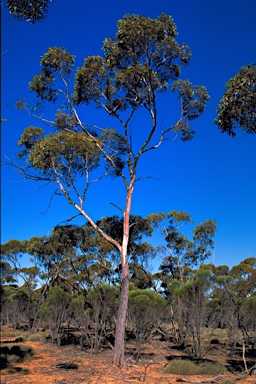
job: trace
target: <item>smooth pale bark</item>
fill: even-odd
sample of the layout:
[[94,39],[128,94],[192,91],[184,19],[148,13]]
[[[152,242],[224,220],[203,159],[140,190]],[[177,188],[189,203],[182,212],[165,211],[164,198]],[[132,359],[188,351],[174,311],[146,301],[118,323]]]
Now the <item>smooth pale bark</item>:
[[126,200],[126,209],[124,213],[123,236],[121,257],[122,271],[122,279],[120,297],[120,301],[116,325],[114,355],[113,362],[115,366],[120,367],[125,366],[125,334],[126,322],[128,307],[129,280],[129,270],[127,254],[129,238],[130,228],[129,220],[130,216],[131,204],[133,189],[134,181],[134,177],[131,186],[128,190]]
[[126,321],[128,306],[129,279],[128,272],[128,264],[127,266],[127,275],[122,281],[121,287],[120,302],[117,319],[116,325],[115,338],[114,355],[113,360],[114,366],[121,367],[125,365],[125,335]]

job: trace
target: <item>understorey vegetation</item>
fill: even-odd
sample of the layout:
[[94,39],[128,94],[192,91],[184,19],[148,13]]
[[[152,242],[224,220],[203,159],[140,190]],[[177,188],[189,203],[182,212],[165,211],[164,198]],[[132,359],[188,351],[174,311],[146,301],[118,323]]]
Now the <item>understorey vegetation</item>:
[[[256,294],[255,289],[256,267],[256,257],[247,258],[232,268],[224,265],[220,266],[205,262],[211,256],[214,246],[212,238],[217,224],[209,220],[197,226],[193,231],[193,239],[189,240],[180,230],[180,225],[191,220],[187,213],[173,211],[168,214],[151,215],[146,218],[134,217],[129,246],[130,269],[129,275],[128,311],[126,319],[126,356],[132,354],[133,359],[138,362],[144,349],[154,340],[159,340],[169,344],[194,360],[204,358],[215,350],[224,348],[226,352],[232,355],[239,353],[244,360],[244,369],[249,371],[246,361],[246,355],[255,354],[256,332]],[[88,226],[81,227],[68,225],[55,227],[50,236],[34,237],[26,241],[12,240],[1,246],[1,264],[2,270],[1,293],[1,324],[26,335],[27,340],[49,342],[61,346],[71,344],[95,354],[107,349],[114,349],[116,321],[120,298],[120,267],[116,250],[112,247]],[[122,224],[118,217],[102,218],[98,225],[117,238]],[[160,229],[166,243],[160,247],[154,247],[145,240],[146,235],[151,235],[156,229]],[[30,256],[30,264],[24,263]]]

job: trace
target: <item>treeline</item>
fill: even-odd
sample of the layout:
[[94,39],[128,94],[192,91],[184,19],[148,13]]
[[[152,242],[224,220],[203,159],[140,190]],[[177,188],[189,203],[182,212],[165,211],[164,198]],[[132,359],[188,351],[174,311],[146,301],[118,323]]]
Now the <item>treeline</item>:
[[[206,259],[210,257],[214,248],[213,239],[217,224],[210,220],[200,224],[193,229],[192,241],[180,232],[181,225],[192,221],[187,213],[173,211],[166,215],[162,213],[144,218],[132,215],[130,224],[131,232],[129,243],[130,279],[126,338],[136,341],[136,355],[139,359],[142,343],[149,339],[155,334],[161,335],[164,340],[171,340],[195,357],[201,357],[206,354],[212,340],[211,334],[217,329],[225,330],[230,347],[235,347],[237,343],[251,344],[256,332],[256,293],[255,289],[256,273],[256,257],[248,258],[231,268],[225,265],[216,267],[213,263],[205,264]],[[71,225],[55,227],[50,236],[34,237],[26,241],[11,240],[1,246],[1,320],[2,324],[11,324],[14,329],[25,327],[29,331],[35,333],[43,329],[47,330],[49,338],[60,346],[64,341],[80,343],[81,348],[90,348],[95,354],[103,347],[113,347],[116,319],[120,296],[120,263],[118,251],[88,225],[82,227]],[[101,219],[97,224],[118,241],[122,235],[122,219],[116,216]],[[145,241],[146,237],[151,236],[156,229],[160,230],[166,242],[166,246],[156,247]],[[152,272],[151,264],[154,263],[156,269],[156,260],[160,260],[157,273]],[[30,257],[31,267],[24,267],[23,259]],[[207,343],[205,336],[207,330]]]

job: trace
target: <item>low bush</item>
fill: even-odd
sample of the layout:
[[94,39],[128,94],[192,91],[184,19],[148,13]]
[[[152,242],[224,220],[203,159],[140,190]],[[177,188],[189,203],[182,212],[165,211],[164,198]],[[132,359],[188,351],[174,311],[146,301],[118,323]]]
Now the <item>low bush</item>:
[[32,334],[28,337],[28,341],[35,341],[44,342],[46,341],[46,337],[45,333],[37,332],[39,333]]
[[19,337],[23,337],[23,333],[19,331],[6,330],[2,330],[1,333],[1,339],[5,339],[14,338],[14,339]]
[[15,337],[17,338],[13,341],[16,343],[22,343],[26,341],[27,339],[27,338],[23,336],[18,336],[20,337]]
[[217,375],[221,373],[224,373],[225,369],[224,365],[216,361],[212,362],[208,361],[203,361],[199,363],[196,363],[191,360],[174,358],[166,367],[166,373],[185,375]]
[[20,363],[32,359],[30,358],[34,355],[34,351],[31,347],[27,346],[24,346],[14,345],[10,347],[6,346],[0,348],[0,352],[1,368],[4,368],[11,364]]

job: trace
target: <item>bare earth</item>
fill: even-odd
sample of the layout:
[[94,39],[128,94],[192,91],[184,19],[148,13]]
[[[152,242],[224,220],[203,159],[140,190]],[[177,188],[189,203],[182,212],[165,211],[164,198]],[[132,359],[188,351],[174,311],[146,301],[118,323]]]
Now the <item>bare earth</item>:
[[112,366],[112,350],[107,350],[101,353],[96,356],[84,351],[80,351],[79,346],[69,346],[58,348],[50,344],[42,344],[38,342],[27,341],[23,345],[34,348],[35,354],[30,361],[26,361],[22,363],[15,363],[1,371],[1,384],[46,384],[50,383],[63,384],[86,384],[117,384],[143,382],[147,384],[182,383],[205,383],[214,382],[219,383],[226,382],[230,384],[236,383],[247,384],[256,384],[256,376],[246,377],[242,374],[236,375],[229,373],[216,378],[212,382],[213,376],[183,376],[168,374],[164,372],[164,368],[168,363],[168,356],[182,355],[181,353],[171,350],[166,342],[153,342],[152,346],[148,346],[141,359],[138,364],[135,364],[131,357],[127,359],[127,368],[120,370]]

